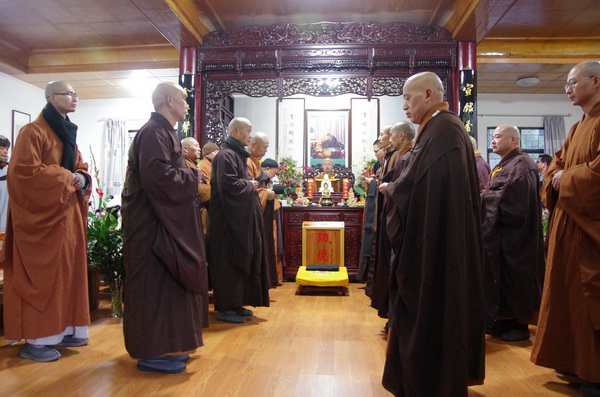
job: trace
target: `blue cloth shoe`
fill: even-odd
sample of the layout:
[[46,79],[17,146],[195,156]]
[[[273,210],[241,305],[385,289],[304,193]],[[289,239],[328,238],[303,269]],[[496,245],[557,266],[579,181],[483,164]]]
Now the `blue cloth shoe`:
[[233,323],[244,323],[248,320],[242,316],[236,313],[236,312],[232,310],[229,310],[225,311],[221,311],[216,314],[216,319],[219,321]]
[[27,343],[23,346],[19,355],[21,358],[28,359],[39,362],[49,362],[58,360],[62,355],[56,350],[47,346],[39,345],[41,346],[35,346],[31,344]]
[[235,313],[239,315],[240,316],[252,316],[254,315],[253,311],[242,307],[243,308],[240,308],[234,309]]
[[66,347],[78,347],[83,346],[88,344],[89,340],[88,338],[77,338],[72,335],[66,335],[68,336],[64,336],[63,340],[59,343],[53,346]]
[[179,373],[185,370],[186,366],[182,361],[170,358],[168,356],[156,357],[158,358],[138,360],[137,367],[138,370],[152,372],[173,374],[171,373]]
[[176,361],[184,362],[184,363],[189,361],[190,359],[190,355],[186,354],[182,354],[184,355],[170,355],[162,356]]

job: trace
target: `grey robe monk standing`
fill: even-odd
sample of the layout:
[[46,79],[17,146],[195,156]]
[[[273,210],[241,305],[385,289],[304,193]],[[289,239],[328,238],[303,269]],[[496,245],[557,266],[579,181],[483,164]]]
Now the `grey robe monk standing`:
[[254,312],[241,306],[247,305],[256,306],[269,306],[269,294],[270,282],[265,251],[262,210],[257,192],[259,183],[251,178],[246,162],[250,154],[245,147],[250,142],[252,125],[249,120],[242,118],[234,118],[229,125],[229,134],[219,152],[213,160],[213,173],[211,181],[211,196],[209,204],[209,214],[210,222],[208,234],[211,274],[217,320],[234,323],[243,323]]
[[139,359],[137,369],[165,373],[182,372],[189,357],[187,353],[203,345],[202,328],[208,325],[207,275],[201,222],[198,207],[197,189],[201,174],[199,170],[185,166],[180,141],[172,125],[184,118],[187,110],[186,93],[176,84],[162,83],[155,88],[152,99],[156,111],[137,134],[130,148],[126,180],[122,196],[125,274],[124,293],[125,308],[124,317],[125,346],[131,357]]
[[488,332],[504,341],[513,342],[529,339],[528,324],[533,321],[540,304],[545,267],[541,217],[541,205],[539,195],[539,178],[534,160],[519,148],[520,136],[518,127],[504,124],[497,127],[492,136],[492,150],[503,159],[492,170],[487,187],[482,194],[482,228],[484,255],[484,269],[486,316]]
[[394,202],[398,219],[397,237],[390,240],[398,243],[396,272],[391,275],[390,285],[397,293],[389,311],[392,327],[389,332],[387,354],[383,379],[384,387],[397,396],[423,397],[440,396],[454,397],[467,396],[467,386],[471,383],[481,383],[484,376],[484,324],[479,196],[478,178],[470,141],[460,119],[448,110],[448,104],[443,101],[443,86],[438,76],[428,71],[410,77],[403,87],[404,107],[407,116],[412,122],[420,125],[412,155],[396,182],[396,189],[390,197]]

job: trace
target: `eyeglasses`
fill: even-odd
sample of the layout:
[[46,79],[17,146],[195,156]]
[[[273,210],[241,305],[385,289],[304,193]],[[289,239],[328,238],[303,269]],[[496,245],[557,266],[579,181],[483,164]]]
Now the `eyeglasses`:
[[55,93],[52,95],[58,95],[69,96],[73,99],[78,99],[79,97],[75,92],[69,91],[70,92],[60,93]]
[[568,81],[567,82],[564,87],[566,92],[568,89],[573,87],[578,84],[579,81],[596,77],[596,75],[591,75],[593,76],[587,76],[576,79],[574,78]]

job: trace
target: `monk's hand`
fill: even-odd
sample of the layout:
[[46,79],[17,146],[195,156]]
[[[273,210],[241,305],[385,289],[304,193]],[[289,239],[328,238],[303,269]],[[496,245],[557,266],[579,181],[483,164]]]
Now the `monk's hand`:
[[382,194],[386,194],[388,185],[388,183],[383,183],[379,186],[379,190]]
[[557,191],[561,190],[560,189],[560,185],[563,172],[562,170],[560,171],[559,171],[553,175],[552,184],[553,189]]
[[257,181],[255,180],[253,180],[251,181],[255,192],[256,191],[257,191],[259,186]]
[[72,176],[73,174],[72,186],[75,187],[76,190],[81,190],[85,184],[85,178],[82,174],[78,173],[73,173]]

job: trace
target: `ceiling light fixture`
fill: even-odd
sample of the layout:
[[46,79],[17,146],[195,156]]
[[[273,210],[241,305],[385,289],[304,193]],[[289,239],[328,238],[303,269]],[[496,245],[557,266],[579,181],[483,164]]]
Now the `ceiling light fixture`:
[[540,81],[540,79],[532,76],[533,77],[529,77],[519,78],[516,82],[517,85],[525,87],[529,87],[537,85]]

